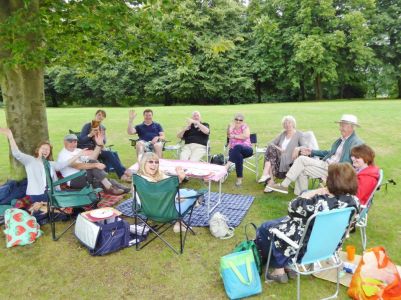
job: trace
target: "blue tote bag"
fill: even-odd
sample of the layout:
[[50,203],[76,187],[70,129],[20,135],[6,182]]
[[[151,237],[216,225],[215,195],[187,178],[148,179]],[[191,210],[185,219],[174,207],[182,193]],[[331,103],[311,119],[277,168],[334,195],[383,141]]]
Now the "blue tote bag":
[[253,254],[251,250],[246,250],[244,251],[237,252],[221,257],[220,262],[220,274],[223,280],[224,286],[227,294],[230,299],[238,299],[261,293],[262,291],[262,287],[260,277],[255,263]]

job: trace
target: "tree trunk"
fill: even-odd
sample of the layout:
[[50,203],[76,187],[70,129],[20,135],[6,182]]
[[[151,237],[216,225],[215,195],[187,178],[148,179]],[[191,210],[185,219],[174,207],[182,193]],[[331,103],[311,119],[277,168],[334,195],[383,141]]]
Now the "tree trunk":
[[[48,139],[48,132],[46,110],[44,95],[44,75],[43,68],[34,70],[28,70],[18,67],[12,69],[3,71],[3,75],[1,78],[1,84],[2,94],[5,104],[5,109],[7,126],[12,130],[17,144],[23,153],[33,154],[38,143]],[[20,163],[10,157],[12,176],[14,178],[20,178],[24,176],[24,169]]]
[[300,95],[299,95],[300,97],[299,98],[301,101],[305,101],[305,83],[303,79],[301,80],[300,81]]
[[[29,69],[15,63],[13,53],[10,48],[2,47],[6,41],[8,46],[19,50],[18,43],[22,41],[27,44],[27,56],[33,57],[37,48],[43,41],[40,29],[36,29],[36,31],[26,31],[14,36],[5,36],[3,41],[0,45],[0,84],[5,105],[5,111],[7,126],[12,130],[17,144],[22,152],[32,154],[40,141],[48,140],[48,132],[44,91],[44,67],[42,62],[35,61],[36,66]],[[29,15],[33,20],[39,16],[39,0],[33,0],[28,2],[20,0],[6,1],[8,0],[0,0],[0,22],[6,21],[9,17],[14,16],[16,11],[24,9],[27,16]],[[22,165],[15,160],[10,155],[11,177],[17,179],[25,177],[25,171]],[[29,27],[29,22],[24,25]],[[11,65],[4,62],[11,62]]]
[[398,92],[398,99],[401,99],[401,77],[399,77],[397,78]]
[[319,73],[317,76],[316,74],[315,81],[315,100],[321,100],[322,98],[322,92],[321,81],[321,77]]

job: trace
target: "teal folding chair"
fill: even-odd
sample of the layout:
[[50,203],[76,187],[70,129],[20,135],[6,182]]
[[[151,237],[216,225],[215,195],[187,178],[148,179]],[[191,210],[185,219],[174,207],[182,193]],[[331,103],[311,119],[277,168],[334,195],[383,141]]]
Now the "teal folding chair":
[[[155,235],[155,236],[142,245],[136,244],[136,249],[140,250],[158,237],[171,249],[177,254],[183,253],[188,230],[195,236],[195,232],[190,228],[192,214],[196,201],[184,208],[180,202],[176,202],[176,198],[183,199],[180,195],[179,186],[179,181],[177,176],[172,176],[158,182],[150,182],[137,174],[133,175],[134,194],[133,209],[135,220],[135,234],[138,235],[137,227],[138,225],[138,219],[145,223]],[[179,252],[161,235],[175,224],[175,222],[180,222],[180,250]],[[203,193],[198,193],[187,198],[197,198],[203,195]],[[181,224],[185,224],[185,232],[184,237],[181,229],[183,229]],[[184,217],[189,214],[188,222],[184,222]],[[153,225],[150,221],[157,224]]]
[[[339,273],[343,263],[340,258],[337,250],[341,245],[345,236],[349,229],[355,210],[353,207],[346,207],[348,208],[336,209],[328,211],[319,212],[313,215],[308,219],[304,233],[298,244],[286,236],[286,235],[276,228],[272,229],[273,236],[270,247],[265,276],[267,275],[272,251],[271,250],[275,239],[281,239],[296,249],[296,254],[291,260],[289,267],[297,273],[297,299],[300,300],[300,275],[307,275],[337,268],[337,285],[336,292],[331,296],[325,299],[337,298],[339,290]],[[331,259],[331,264],[323,266],[322,262]],[[304,240],[308,232],[310,232],[310,236],[308,240]],[[318,269],[310,268],[311,265],[317,265]]]
[[78,172],[72,175],[56,181],[53,181],[50,170],[50,164],[46,159],[42,159],[44,165],[46,176],[46,192],[48,196],[48,214],[51,227],[53,241],[56,241],[75,224],[75,218],[71,223],[62,233],[57,236],[56,233],[56,218],[59,213],[54,212],[57,210],[62,211],[66,208],[81,208],[87,206],[95,206],[100,199],[101,188],[93,189],[91,185],[86,186],[80,190],[72,190],[62,191],[56,190],[56,187],[73,179],[86,174],[85,170]]
[[369,210],[373,203],[373,199],[376,191],[380,190],[381,185],[383,180],[383,171],[384,170],[380,169],[380,173],[378,181],[368,200],[364,206],[361,205],[361,211],[359,215],[357,216],[356,221],[356,227],[360,228],[361,237],[361,241],[363,249],[364,250],[366,249],[367,241],[367,237],[366,230],[368,223],[368,214]]

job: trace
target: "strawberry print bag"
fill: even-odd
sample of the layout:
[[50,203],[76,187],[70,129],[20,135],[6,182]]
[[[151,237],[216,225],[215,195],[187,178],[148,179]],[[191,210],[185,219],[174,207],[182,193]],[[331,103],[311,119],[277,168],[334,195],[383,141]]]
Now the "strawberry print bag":
[[34,241],[42,235],[42,232],[39,225],[34,217],[27,212],[23,210],[15,208],[10,208],[12,209],[7,209],[4,215],[5,224],[5,228],[4,232],[6,237],[6,244],[7,248],[19,245],[21,246],[33,243]]

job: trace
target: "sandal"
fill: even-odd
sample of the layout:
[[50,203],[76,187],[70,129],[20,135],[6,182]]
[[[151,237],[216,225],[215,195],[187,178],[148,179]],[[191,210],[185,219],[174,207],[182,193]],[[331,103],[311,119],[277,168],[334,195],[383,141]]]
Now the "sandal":
[[286,273],[285,273],[281,275],[273,275],[269,273],[267,273],[265,278],[267,282],[268,281],[271,282],[284,283],[288,283],[288,277]]

